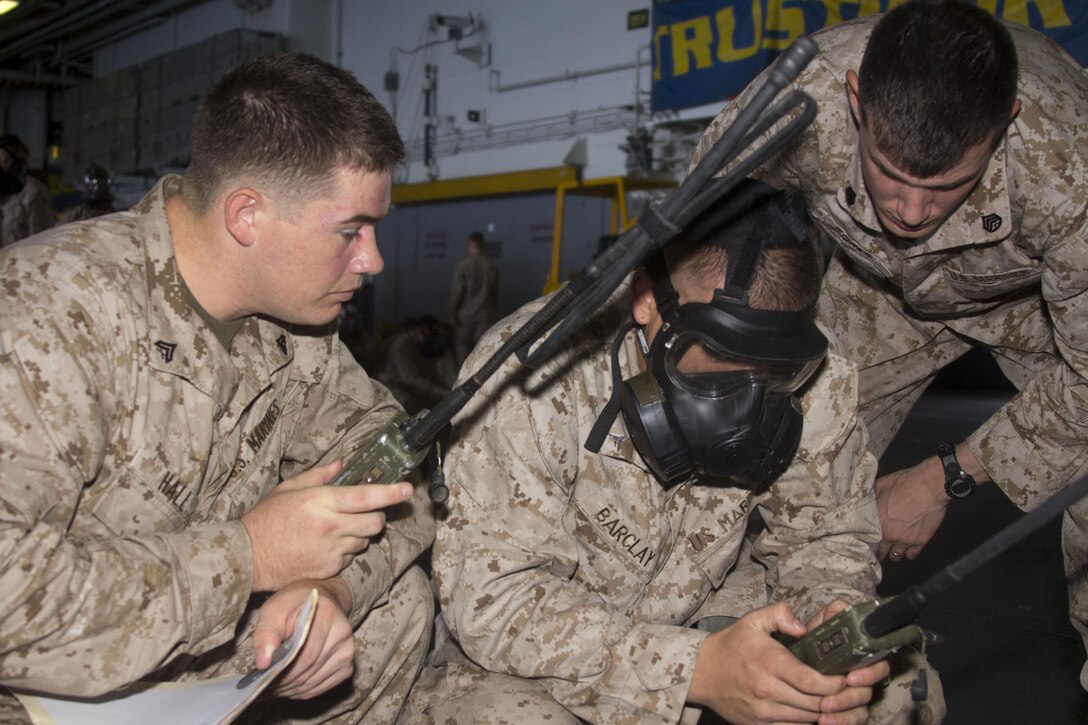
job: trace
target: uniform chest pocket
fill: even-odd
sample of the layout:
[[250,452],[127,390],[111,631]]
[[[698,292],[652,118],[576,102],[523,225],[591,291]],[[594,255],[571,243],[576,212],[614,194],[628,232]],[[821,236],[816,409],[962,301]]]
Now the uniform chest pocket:
[[879,278],[884,279],[892,279],[893,275],[889,262],[884,258],[871,250],[857,243],[847,232],[843,230],[831,216],[825,213],[818,214],[814,213],[814,217],[821,222],[821,226],[828,235],[832,237],[852,262]]
[[729,534],[717,533],[712,540],[708,541],[708,535],[706,531],[689,534],[685,546],[692,559],[694,565],[711,584],[714,589],[720,589],[728,573],[734,568],[741,547],[739,539],[743,537],[743,529]]
[[749,493],[730,502],[724,502],[716,507],[706,507],[704,515],[694,522],[684,540],[685,551],[694,564],[711,583],[715,589],[720,588],[727,575],[733,570],[744,545],[753,503]]
[[177,532],[183,527],[188,517],[183,511],[190,510],[190,494],[185,488],[180,488],[166,476],[158,485],[149,485],[127,471],[116,480],[108,482],[107,487],[92,505],[92,515],[115,535],[128,537]]
[[946,267],[943,272],[951,287],[966,298],[973,300],[989,300],[1011,294],[1038,284],[1042,271],[1034,267],[1022,267],[985,274],[973,274]]

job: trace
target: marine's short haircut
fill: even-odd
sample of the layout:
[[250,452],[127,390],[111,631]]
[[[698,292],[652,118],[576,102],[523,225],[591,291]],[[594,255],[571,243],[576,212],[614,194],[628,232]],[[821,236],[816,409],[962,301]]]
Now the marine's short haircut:
[[205,211],[230,182],[241,180],[263,183],[293,199],[308,200],[328,191],[335,170],[349,168],[373,172],[391,172],[404,160],[404,145],[389,113],[351,73],[306,54],[294,52],[263,55],[243,62],[219,81],[198,106],[191,135],[191,159],[182,184],[185,198],[199,212]]
[[823,273],[815,245],[810,235],[812,227],[800,196],[795,192],[778,192],[761,183],[745,180],[732,195],[745,211],[724,214],[730,218],[724,223],[716,210],[709,210],[693,223],[688,236],[665,247],[665,253],[671,281],[681,295],[692,298],[706,294],[709,290],[724,287],[730,249],[744,239],[760,234],[763,245],[748,292],[748,305],[754,309],[793,312],[810,309],[817,300]]
[[[797,312],[810,308],[816,301],[819,291],[821,278],[819,261],[814,247],[769,247],[762,250],[757,269],[748,292],[748,305],[754,309],[784,312]],[[688,254],[676,262],[677,266],[674,270],[670,261],[670,276],[676,289],[683,295],[705,294],[707,290],[721,287],[728,258],[727,250],[717,247],[705,245],[692,248]],[[683,253],[683,242],[677,252]]]
[[986,141],[999,142],[1008,125],[1017,95],[1018,62],[1015,45],[1006,27],[987,11],[961,0],[913,0],[891,10],[878,21],[870,37],[858,71],[861,118],[878,148],[895,166],[918,178],[929,178],[953,168],[969,148]]

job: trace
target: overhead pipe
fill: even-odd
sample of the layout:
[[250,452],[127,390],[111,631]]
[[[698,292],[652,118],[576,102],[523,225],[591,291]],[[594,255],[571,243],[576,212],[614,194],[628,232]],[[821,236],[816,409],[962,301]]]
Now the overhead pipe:
[[127,16],[123,19],[86,35],[77,42],[67,46],[69,51],[74,54],[88,50],[93,50],[96,46],[106,44],[130,32],[134,32],[144,29],[150,24],[157,22],[165,22],[166,18],[160,17],[172,14],[184,6],[194,4],[194,0],[166,0],[155,5]]
[[[44,5],[43,0],[31,0],[16,9],[10,17],[17,22],[18,27],[14,26],[10,29],[0,33],[0,46],[13,37],[24,37],[29,33],[37,32],[41,28],[55,22],[57,18],[65,18],[71,15],[77,15],[85,11],[79,10],[79,2],[74,2],[66,7],[52,2],[54,12],[36,19],[30,18],[23,19],[22,15],[27,14],[38,5]],[[93,5],[93,0],[82,0],[82,6]]]
[[[76,10],[66,7],[51,14],[45,21],[46,25],[39,30],[26,33],[22,28],[14,28],[6,33],[0,34],[0,60],[16,55],[21,51],[40,43],[50,42],[64,31],[72,32],[72,25],[75,31],[93,22],[93,14],[101,15],[107,12],[111,14],[116,7],[130,4],[134,0],[115,0],[106,4],[96,3],[92,0],[84,3],[80,9]],[[9,40],[15,36],[19,39]]]
[[639,63],[625,63],[578,71],[566,71],[562,74],[526,81],[504,85],[498,82],[500,70],[490,70],[490,77],[494,82],[488,90],[500,93],[558,82],[574,80],[579,78],[616,72],[637,68]]
[[[129,29],[140,28],[157,16],[166,15],[186,5],[194,4],[194,0],[164,0],[120,19],[100,29],[89,33],[75,42],[62,48],[58,62],[64,64],[70,56],[93,49]],[[140,0],[116,0],[105,5],[93,2],[79,11],[65,14],[65,20],[53,23],[49,26],[9,44],[0,43],[4,47],[0,52],[0,60],[13,56],[38,43],[45,42],[62,33],[71,34],[95,22],[89,14],[96,11],[100,15],[113,15]]]

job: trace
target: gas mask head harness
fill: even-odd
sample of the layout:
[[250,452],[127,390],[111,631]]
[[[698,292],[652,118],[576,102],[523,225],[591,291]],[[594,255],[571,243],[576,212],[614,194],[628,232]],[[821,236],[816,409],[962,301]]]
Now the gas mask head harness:
[[613,395],[585,442],[588,449],[598,451],[618,412],[622,412],[630,436],[648,466],[667,488],[695,475],[701,484],[755,487],[775,479],[789,464],[801,440],[802,414],[795,394],[823,362],[828,342],[814,322],[814,301],[799,311],[759,310],[748,306],[748,293],[768,247],[811,245],[806,231],[804,211],[799,201],[758,182],[746,182],[721,206],[692,223],[687,239],[726,248],[727,262],[723,286],[715,290],[711,302],[680,302],[666,268],[664,254],[659,250],[646,262],[662,326],[648,347],[641,327],[637,331],[648,370],[625,380],[621,378],[618,353],[625,337],[638,324],[631,320],[618,332],[612,347]]

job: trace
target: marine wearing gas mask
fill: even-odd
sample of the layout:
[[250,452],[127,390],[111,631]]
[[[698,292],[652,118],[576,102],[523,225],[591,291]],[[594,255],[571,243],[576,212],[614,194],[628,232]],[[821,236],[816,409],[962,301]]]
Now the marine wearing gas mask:
[[115,211],[112,180],[108,171],[98,163],[92,163],[85,172],[80,187],[83,199],[82,203],[74,207],[70,208],[60,215],[60,221],[65,223],[92,219]]
[[110,208],[114,199],[111,179],[108,170],[97,164],[91,164],[85,172],[81,186],[84,201],[87,205],[98,208]]
[[[772,480],[788,467],[801,439],[802,417],[797,392],[819,367],[826,353],[827,341],[814,322],[814,299],[799,309],[756,309],[749,304],[749,291],[761,265],[776,247],[811,245],[801,201],[753,180],[740,185],[727,202],[696,221],[684,236],[689,242],[723,248],[727,259],[724,278],[709,302],[682,302],[670,278],[665,253],[657,252],[645,265],[653,284],[653,295],[663,324],[648,344],[644,330],[634,320],[619,331],[612,346],[613,395],[585,442],[589,450],[597,451],[616,415],[622,413],[629,435],[645,462],[667,488],[695,476],[700,484],[756,487]],[[633,328],[637,332],[647,369],[631,378],[621,379],[618,350]]]

